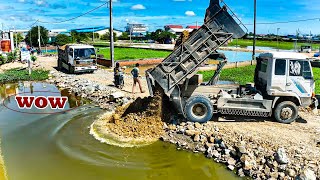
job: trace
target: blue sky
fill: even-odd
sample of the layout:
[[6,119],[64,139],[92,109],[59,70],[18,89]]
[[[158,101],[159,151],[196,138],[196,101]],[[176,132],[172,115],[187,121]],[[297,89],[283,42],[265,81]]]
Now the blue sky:
[[[114,27],[123,31],[127,22],[142,23],[148,25],[150,32],[167,24],[194,25],[198,22],[201,24],[204,18],[205,10],[208,6],[210,0],[114,0]],[[77,16],[94,8],[105,2],[105,0],[0,0],[0,10],[1,16],[0,23],[4,23],[5,29],[15,27],[19,29],[28,29],[30,25],[37,20],[53,22],[65,20]],[[279,0],[257,0],[258,6],[258,22],[273,22],[314,18],[319,18],[319,20],[301,22],[297,23],[268,25],[258,25],[257,33],[276,33],[278,27],[280,34],[294,34],[299,27],[300,33],[309,33],[310,31],[315,34],[320,34],[320,0],[310,0],[306,1],[300,0],[293,0],[289,1]],[[109,26],[109,11],[106,6],[90,14],[72,21],[59,24],[48,24],[40,23],[48,29],[67,29],[98,26]],[[253,0],[224,0],[245,24],[252,24],[253,22]],[[248,25],[249,32],[254,28]]]

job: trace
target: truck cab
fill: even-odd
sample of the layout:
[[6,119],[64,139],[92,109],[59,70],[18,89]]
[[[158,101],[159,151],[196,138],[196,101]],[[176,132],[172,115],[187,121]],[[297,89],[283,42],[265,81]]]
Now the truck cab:
[[65,45],[59,48],[58,53],[58,68],[62,69],[62,68],[66,69],[69,73],[74,74],[72,73],[87,72],[93,72],[98,69],[97,68],[97,64],[95,48],[93,46],[89,45],[72,44],[70,45]]
[[300,106],[307,107],[311,105],[315,90],[315,82],[313,78],[313,74],[310,61],[304,55],[296,53],[278,52],[272,53],[265,53],[260,55],[257,59],[257,65],[255,77],[255,85],[257,90],[261,91],[264,98],[269,98],[276,99],[274,98],[291,99],[296,105]]

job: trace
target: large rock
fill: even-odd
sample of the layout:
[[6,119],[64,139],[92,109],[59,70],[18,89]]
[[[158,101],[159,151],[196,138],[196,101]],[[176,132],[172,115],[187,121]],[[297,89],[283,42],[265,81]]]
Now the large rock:
[[199,142],[200,140],[200,135],[195,135],[194,140],[194,142]]
[[308,169],[304,169],[298,178],[300,180],[316,180],[316,176],[314,172],[312,170]]
[[124,93],[120,92],[114,92],[116,93],[112,93],[109,97],[110,101],[116,101],[116,99],[123,98],[125,96]]
[[284,148],[279,148],[276,153],[275,156],[276,161],[281,164],[288,164],[289,162],[289,160],[286,153]]
[[235,166],[236,162],[236,160],[230,157],[227,161],[228,165],[230,165]]

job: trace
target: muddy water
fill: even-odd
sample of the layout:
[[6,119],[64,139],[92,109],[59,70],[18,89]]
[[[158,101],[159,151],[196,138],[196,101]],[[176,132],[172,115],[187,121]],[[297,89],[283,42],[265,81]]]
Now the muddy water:
[[[122,179],[237,179],[233,174],[228,171],[222,166],[207,159],[201,154],[195,154],[183,151],[178,151],[174,145],[166,143],[160,141],[148,146],[139,148],[122,148],[103,144],[94,139],[89,133],[89,127],[95,119],[103,113],[102,110],[89,105],[85,105],[65,113],[49,115],[50,114],[25,114],[14,112],[4,107],[1,103],[0,108],[0,128],[2,139],[2,151],[10,180],[55,180]],[[33,92],[48,90],[51,92],[60,92],[55,86],[41,83],[23,83],[0,86],[0,98],[1,102],[10,95],[21,92],[29,92],[32,86]],[[70,100],[66,108],[74,107],[75,104],[84,103],[75,97],[69,96]],[[15,103],[13,95],[9,100],[5,100],[6,106],[14,106]],[[30,111],[38,111],[34,109]]]

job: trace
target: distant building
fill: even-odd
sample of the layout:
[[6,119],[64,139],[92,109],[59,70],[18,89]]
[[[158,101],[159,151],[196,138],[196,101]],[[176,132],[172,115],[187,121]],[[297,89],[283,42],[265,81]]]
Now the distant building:
[[195,29],[199,29],[201,27],[199,26],[190,26],[192,25],[185,27],[187,28],[183,28],[183,26],[179,25],[167,25],[165,26],[164,27],[165,31],[167,31],[177,35],[178,36],[180,36],[184,30],[185,31],[191,32]]
[[189,26],[185,27],[188,29],[197,29],[201,28],[201,26],[193,25]]
[[147,31],[147,26],[143,24],[133,23],[128,23],[125,29],[126,32],[133,37],[144,37],[146,35]]
[[30,30],[20,30],[18,29],[13,32],[20,33],[21,34],[24,39],[27,35],[29,31]]
[[[101,36],[105,34],[110,31],[108,30],[111,28],[103,26],[100,26],[96,27],[83,28],[77,29],[72,29],[68,32],[75,31],[81,33],[98,33],[100,37]],[[121,30],[115,29],[114,30],[114,34],[115,32],[117,37],[121,36],[123,32]]]

